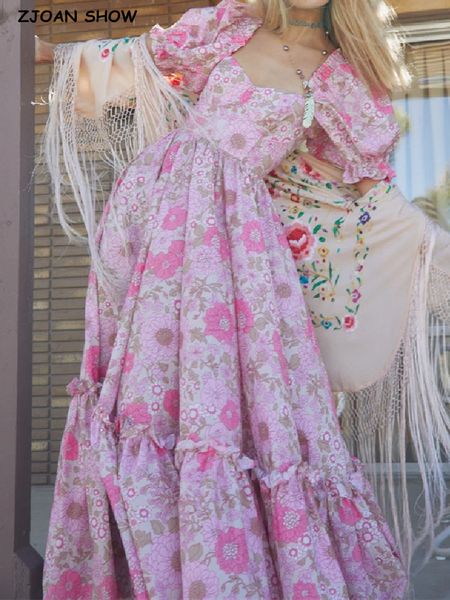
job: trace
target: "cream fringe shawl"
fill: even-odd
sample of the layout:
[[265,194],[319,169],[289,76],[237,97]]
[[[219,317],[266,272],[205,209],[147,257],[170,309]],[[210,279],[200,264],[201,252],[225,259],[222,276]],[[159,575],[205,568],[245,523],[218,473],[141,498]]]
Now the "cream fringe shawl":
[[[342,428],[350,448],[365,464],[386,515],[389,519],[406,564],[410,567],[412,554],[417,547],[427,541],[423,562],[432,554],[435,529],[445,515],[446,497],[445,475],[450,455],[449,415],[443,398],[450,388],[447,357],[450,316],[450,235],[427,220],[422,241],[417,248],[417,258],[412,281],[407,323],[391,365],[382,378],[366,388],[338,394]],[[79,243],[87,240],[62,207],[64,194],[72,194],[85,227],[92,262],[101,278],[113,282],[113,274],[104,272],[94,242],[98,216],[104,205],[103,173],[106,165],[113,168],[114,178],[146,146],[174,128],[191,112],[192,102],[170,84],[155,66],[146,46],[145,34],[120,44],[107,60],[100,62],[98,40],[56,46],[53,76],[49,92],[49,115],[37,164],[46,168],[50,173],[58,219],[70,240]],[[420,511],[411,508],[407,485],[408,471],[416,463],[406,464],[406,447],[413,449],[422,488]],[[102,46],[111,48],[118,40],[105,40]]]

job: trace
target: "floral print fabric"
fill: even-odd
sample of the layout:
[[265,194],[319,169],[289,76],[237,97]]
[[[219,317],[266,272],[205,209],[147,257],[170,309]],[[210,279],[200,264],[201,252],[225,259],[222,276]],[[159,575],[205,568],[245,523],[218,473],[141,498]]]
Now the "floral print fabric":
[[[46,600],[89,599],[176,600],[256,598],[270,600],[314,598],[401,600],[408,582],[392,537],[359,461],[348,453],[341,435],[330,387],[301,290],[289,244],[262,176],[297,144],[301,136],[302,99],[265,88],[254,88],[234,61],[224,58],[213,67],[198,104],[199,130],[192,122],[171,132],[139,154],[118,179],[102,215],[97,238],[103,260],[121,279],[117,291],[108,294],[91,268],[86,299],[86,335],[81,373],[67,385],[71,401],[61,447],[44,567],[44,596]],[[235,5],[225,0],[218,11]],[[204,18],[216,14],[207,9]],[[240,102],[245,91],[249,101]]]

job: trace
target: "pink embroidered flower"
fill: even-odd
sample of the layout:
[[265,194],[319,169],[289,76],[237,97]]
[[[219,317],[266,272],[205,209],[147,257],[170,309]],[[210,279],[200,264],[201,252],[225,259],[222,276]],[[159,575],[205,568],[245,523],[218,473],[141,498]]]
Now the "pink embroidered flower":
[[295,260],[304,260],[310,258],[315,244],[315,238],[307,226],[302,224],[295,224],[286,228],[285,233],[293,255]]
[[247,250],[259,253],[265,251],[265,244],[264,240],[263,233],[260,223],[256,220],[250,220],[244,224],[243,228],[243,232],[241,235],[241,239],[242,239]]
[[[300,166],[303,171],[312,178],[317,180],[321,180],[321,177],[320,173],[313,169],[314,168],[305,161],[306,160],[301,160]],[[291,193],[291,201],[299,202],[299,197],[300,196],[294,195],[297,196],[297,200],[292,200],[293,193],[292,195]]]
[[353,331],[356,327],[356,317],[352,315],[346,315],[344,319],[344,329],[347,331]]
[[106,60],[110,54],[110,50],[108,48],[104,48],[101,53],[101,55],[100,55],[102,60]]
[[65,437],[63,452],[63,455],[66,460],[76,460],[78,457],[78,452],[79,448],[78,441],[75,435],[70,430]]
[[232,342],[235,330],[235,325],[233,316],[227,305],[224,303],[217,302],[212,307],[207,310],[205,317],[206,326],[205,333],[207,335],[212,335],[220,341],[227,342]]
[[165,173],[170,172],[173,166],[174,159],[177,152],[181,144],[180,142],[176,142],[170,146],[165,155],[164,158],[161,169],[161,173]]
[[172,87],[180,87],[183,81],[183,75],[180,73],[173,73],[171,74],[166,76],[166,78]]
[[248,302],[243,299],[235,299],[235,307],[237,318],[237,324],[238,330],[248,333],[252,328],[254,324],[254,320],[253,313]]
[[129,418],[135,424],[149,424],[151,421],[151,416],[148,412],[148,407],[147,403],[143,402],[134,402],[127,405],[124,410],[121,416],[124,418]]
[[274,331],[272,338],[275,350],[278,355],[280,363],[282,376],[285,383],[287,385],[289,381],[289,377],[288,364],[283,352],[281,337],[279,331]]
[[87,376],[95,382],[99,380],[99,365],[98,365],[100,354],[100,346],[89,346],[86,352],[85,364]]
[[179,416],[179,389],[173,389],[171,390],[167,390],[164,395],[163,403],[163,407],[171,417],[175,420],[177,420]]
[[114,484],[114,479],[112,473],[103,478],[103,483],[105,487],[107,493],[112,506],[114,507],[121,498],[121,492],[120,487]]
[[357,289],[354,289],[351,293],[351,298],[353,303],[358,303],[362,295]]
[[171,207],[167,213],[162,223],[162,228],[168,230],[173,230],[182,225],[186,222],[187,214],[186,209],[179,207]]
[[45,597],[49,600],[80,600],[80,598],[89,598],[92,594],[92,585],[82,582],[81,578],[78,572],[70,569],[63,572],[58,582],[50,586]]
[[220,416],[221,421],[230,431],[235,429],[238,427],[240,420],[240,414],[236,403],[229,399],[222,409]]
[[249,561],[248,549],[246,542],[245,533],[242,528],[231,527],[224,531],[219,531],[215,548],[216,558],[219,566],[224,572],[229,573],[238,574],[246,571]]
[[167,279],[175,274],[177,270],[183,263],[184,241],[181,240],[177,240],[172,242],[167,253],[161,252],[155,255],[149,253],[147,261],[147,266],[151,268],[154,274],[161,279]]
[[220,233],[220,231],[216,226],[211,226],[206,229],[204,235],[203,240],[206,245],[210,246],[214,246],[218,251],[222,260],[224,260],[230,257],[230,250],[228,242],[226,237]]
[[341,505],[338,510],[339,517],[342,522],[348,525],[353,526],[362,518],[362,515],[355,505],[351,499],[347,498],[342,498]]
[[315,585],[311,583],[306,583],[299,581],[294,585],[293,592],[293,600],[320,600],[320,596],[318,591]]
[[274,535],[276,540],[284,542],[297,542],[304,534],[307,530],[308,526],[308,519],[306,510],[301,510],[282,505],[277,499],[274,505],[273,525],[274,529]]

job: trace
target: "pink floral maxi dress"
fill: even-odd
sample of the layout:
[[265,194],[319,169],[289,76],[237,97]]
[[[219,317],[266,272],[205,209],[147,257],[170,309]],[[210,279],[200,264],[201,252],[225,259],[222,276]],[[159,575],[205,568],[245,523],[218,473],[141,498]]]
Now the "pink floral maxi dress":
[[[44,566],[44,599],[208,600],[246,598],[274,600],[402,599],[408,582],[392,537],[359,461],[349,455],[341,435],[330,388],[303,298],[292,253],[263,177],[302,141],[302,96],[253,85],[232,55],[260,25],[236,0],[223,0],[215,7],[188,10],[176,24],[165,30],[155,25],[151,31],[156,64],[164,73],[181,66],[188,87],[201,94],[197,106],[198,123],[189,121],[148,147],[121,173],[103,213],[97,237],[102,257],[121,278],[123,294],[108,295],[91,268],[86,299],[86,333],[81,374],[67,385],[71,400],[61,446]],[[334,54],[312,77],[317,79],[332,63]]]

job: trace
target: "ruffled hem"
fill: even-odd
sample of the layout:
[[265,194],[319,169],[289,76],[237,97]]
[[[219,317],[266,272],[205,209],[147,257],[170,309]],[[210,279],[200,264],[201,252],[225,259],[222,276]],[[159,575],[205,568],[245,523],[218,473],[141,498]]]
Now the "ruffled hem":
[[354,163],[348,163],[345,167],[342,177],[343,182],[347,184],[353,184],[358,182],[365,178],[390,182],[394,178],[396,174],[389,164],[383,161],[382,162],[378,159],[371,162],[366,160],[360,164],[356,162]]
[[[46,599],[63,600],[67,573],[80,587],[80,598],[181,599],[181,590],[202,586],[206,598],[228,598],[244,597],[277,600],[284,598],[355,599],[402,600],[407,580],[400,570],[399,555],[364,475],[360,461],[353,457],[345,473],[334,473],[332,468],[320,468],[304,463],[268,471],[238,449],[199,439],[179,439],[171,433],[156,440],[147,424],[126,426],[118,419],[111,421],[98,404],[90,413],[91,419],[75,418],[75,412],[84,415],[100,385],[75,379],[67,387],[74,395],[69,412],[72,416],[63,437],[62,452],[66,462],[60,466],[51,520],[45,563]],[[85,528],[68,527],[67,508],[80,501],[80,476],[83,490],[90,486],[91,500],[77,510],[86,515]],[[89,537],[92,544],[104,544],[104,562],[92,569],[92,552],[84,552]],[[69,434],[76,437],[86,450],[84,457],[67,454]],[[60,541],[61,531],[65,531],[71,550],[61,565],[61,549],[53,550]],[[99,538],[98,523],[105,523],[105,542]],[[113,588],[107,597],[101,590],[107,581]],[[106,535],[106,531],[112,523],[115,529]],[[120,531],[120,543],[112,544]],[[109,502],[93,501],[106,496]],[[57,565],[52,559],[59,556]]]

